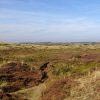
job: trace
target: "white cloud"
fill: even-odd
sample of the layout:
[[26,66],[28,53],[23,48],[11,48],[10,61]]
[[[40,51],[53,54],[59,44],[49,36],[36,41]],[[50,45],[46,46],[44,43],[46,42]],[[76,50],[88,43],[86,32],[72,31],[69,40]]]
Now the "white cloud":
[[[17,40],[21,41],[26,40],[33,40],[38,41],[36,40],[43,41],[43,40],[46,41],[53,40],[51,41],[57,40],[55,41],[64,40],[80,40],[81,42],[81,39],[86,40],[99,40],[100,38],[100,24],[98,24],[90,19],[86,17],[77,17],[69,18],[65,15],[49,14],[45,12],[25,12],[21,11],[7,10],[5,9],[1,11],[0,15],[0,19],[2,23],[0,23],[0,40],[10,40],[12,41]],[[8,22],[9,20],[10,18],[10,22]],[[4,22],[5,20],[5,24]],[[12,22],[13,21],[15,22]]]

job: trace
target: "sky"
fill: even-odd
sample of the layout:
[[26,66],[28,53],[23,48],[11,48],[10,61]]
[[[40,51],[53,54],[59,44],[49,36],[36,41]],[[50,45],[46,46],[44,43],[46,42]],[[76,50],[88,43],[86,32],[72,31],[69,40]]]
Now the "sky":
[[0,0],[0,41],[13,42],[100,42],[100,0]]

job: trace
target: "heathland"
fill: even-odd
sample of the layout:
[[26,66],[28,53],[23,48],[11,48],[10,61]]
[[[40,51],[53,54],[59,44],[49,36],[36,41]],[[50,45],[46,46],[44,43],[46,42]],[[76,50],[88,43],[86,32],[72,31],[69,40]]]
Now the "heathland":
[[99,100],[100,98],[100,43],[0,43],[0,100]]

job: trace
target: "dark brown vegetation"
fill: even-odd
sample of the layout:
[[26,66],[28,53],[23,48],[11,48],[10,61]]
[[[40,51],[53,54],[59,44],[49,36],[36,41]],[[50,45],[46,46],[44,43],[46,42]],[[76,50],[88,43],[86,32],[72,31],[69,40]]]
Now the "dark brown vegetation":
[[[48,76],[47,75],[47,71],[45,71],[45,68],[47,68],[48,63],[43,64],[40,68],[39,70],[33,69],[35,70],[31,70],[29,66],[26,64],[11,62],[13,63],[9,63],[5,65],[3,65],[0,69],[0,81],[5,82],[7,82],[7,85],[2,87],[1,88],[2,93],[1,91],[0,96],[1,100],[12,100],[9,98],[16,98],[12,95],[8,93],[10,93],[15,92],[22,89],[23,88],[28,88],[33,87],[40,84],[41,83],[42,83],[46,80]],[[5,99],[8,98],[10,99]]]
[[64,100],[64,98],[69,97],[70,97],[71,91],[70,91],[72,87],[73,87],[78,84],[78,83],[73,80],[73,78],[69,77],[68,77],[61,79],[57,80],[45,91],[43,95],[42,100]]
[[22,97],[17,96],[17,95],[6,93],[0,92],[0,100],[28,100],[26,99],[25,99]]

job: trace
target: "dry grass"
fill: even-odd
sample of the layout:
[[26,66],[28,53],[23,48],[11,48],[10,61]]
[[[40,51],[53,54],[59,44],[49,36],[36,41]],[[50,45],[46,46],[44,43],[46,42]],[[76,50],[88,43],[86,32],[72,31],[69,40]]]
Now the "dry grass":
[[[56,45],[46,45],[22,44],[9,44],[1,43],[0,46],[0,65],[6,64],[6,63],[14,61],[23,62],[27,63],[30,67],[34,67],[38,69],[38,65],[39,66],[44,63],[49,61],[51,65],[51,66],[48,73],[49,77],[46,82],[42,84],[37,87],[34,87],[30,89],[24,89],[20,91],[16,92],[16,94],[20,96],[24,96],[30,100],[41,100],[41,98],[44,100],[88,100],[99,100],[100,96],[99,92],[100,90],[99,86],[100,72],[99,67],[100,69],[100,44],[91,44],[87,45],[82,44]],[[73,82],[65,82],[65,84],[64,86],[62,80],[65,81],[63,80],[67,81],[66,77],[69,77]],[[71,86],[65,93],[66,89],[67,88],[62,88],[63,86],[68,87],[66,86],[71,85]],[[73,84],[74,80],[77,84],[73,87]],[[50,99],[51,98],[48,99],[48,97],[53,97]],[[69,95],[67,94],[68,92],[69,90]],[[59,98],[59,94],[61,94],[60,96]]]

